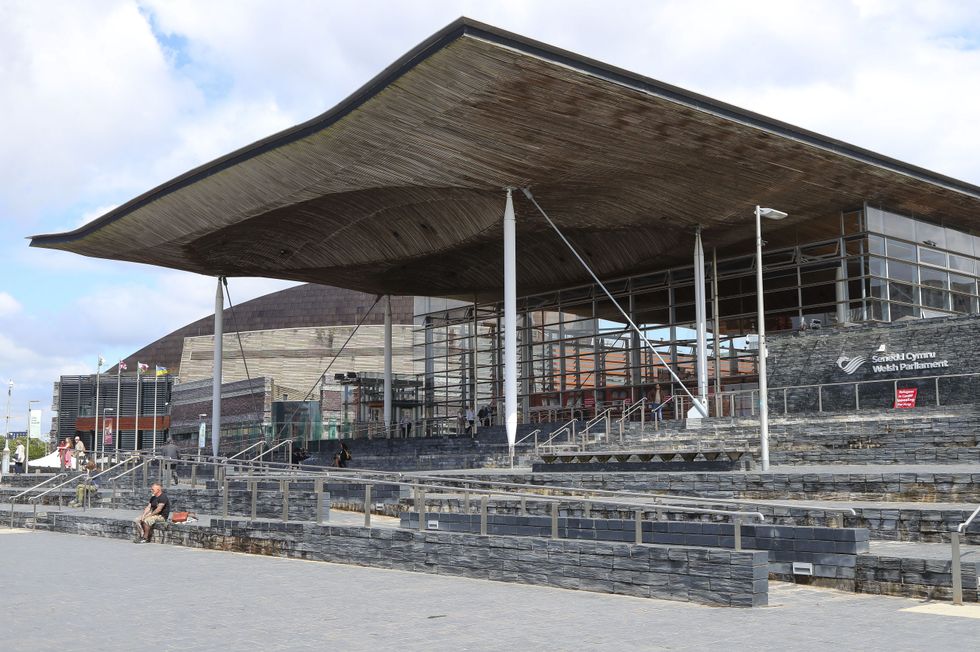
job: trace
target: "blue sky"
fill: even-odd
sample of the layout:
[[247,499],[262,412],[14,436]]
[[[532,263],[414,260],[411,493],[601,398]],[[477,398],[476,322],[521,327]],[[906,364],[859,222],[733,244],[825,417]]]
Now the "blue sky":
[[[111,361],[211,311],[214,280],[194,275],[27,248],[27,235],[70,230],[192,167],[325,111],[427,36],[462,14],[980,185],[980,3],[876,1],[768,2],[698,1],[383,2],[377,1],[146,0],[0,0],[0,102],[4,116],[0,165],[0,380],[14,379],[10,429],[22,430],[27,400],[41,399],[47,428],[52,384],[60,374],[92,373],[99,353]],[[236,303],[289,285],[270,279],[232,279],[229,284]]]

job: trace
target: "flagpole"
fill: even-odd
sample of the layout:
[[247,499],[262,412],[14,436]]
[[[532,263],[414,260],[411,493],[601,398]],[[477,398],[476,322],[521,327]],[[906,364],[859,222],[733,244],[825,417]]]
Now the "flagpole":
[[137,361],[136,382],[136,407],[135,414],[134,437],[134,450],[139,450],[139,420],[140,406],[141,384],[141,370],[140,363]]
[[118,462],[119,454],[119,442],[121,427],[121,419],[122,413],[120,404],[121,400],[121,382],[122,360],[117,365],[117,399],[115,408],[116,420],[116,427],[114,431],[115,457],[114,462]]
[[157,410],[158,388],[159,371],[155,369],[154,384],[154,395],[153,418],[153,453],[155,454],[157,442]]
[[95,456],[95,462],[99,465],[99,437],[100,433],[99,426],[99,410],[100,388],[101,368],[103,361],[101,354],[99,354],[98,359],[96,379],[95,406],[95,424],[93,436],[93,445]]

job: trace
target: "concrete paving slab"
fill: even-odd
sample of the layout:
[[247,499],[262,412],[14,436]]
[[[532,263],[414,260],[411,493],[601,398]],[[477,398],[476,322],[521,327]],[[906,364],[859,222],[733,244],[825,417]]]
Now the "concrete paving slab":
[[972,618],[908,611],[922,603],[906,599],[852,594],[772,582],[769,608],[732,609],[541,587],[157,545],[134,545],[125,541],[51,533],[6,530],[0,541],[3,558],[25,560],[31,572],[14,578],[7,574],[0,595],[0,610],[19,617],[4,619],[3,649],[12,652],[171,650],[373,650],[635,650],[787,650],[867,649],[908,650],[952,648],[975,638],[976,624]]

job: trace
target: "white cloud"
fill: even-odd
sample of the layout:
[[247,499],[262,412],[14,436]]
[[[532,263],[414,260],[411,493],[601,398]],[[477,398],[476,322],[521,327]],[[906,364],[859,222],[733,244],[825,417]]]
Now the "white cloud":
[[23,306],[12,296],[6,292],[0,292],[0,318],[5,318],[16,314],[20,312]]
[[[980,184],[980,83],[980,3],[859,0],[730,2],[726,0],[664,0],[656,2],[567,0],[352,2],[233,0],[80,0],[53,2],[0,3],[0,103],[4,108],[4,139],[0,154],[0,276],[5,283],[1,296],[0,375],[36,379],[14,398],[46,398],[57,375],[94,370],[95,355],[121,356],[213,310],[213,278],[27,248],[21,237],[31,233],[72,229],[184,171],[328,109],[426,37],[461,14],[932,169]],[[290,284],[262,279],[230,280],[235,304]]]

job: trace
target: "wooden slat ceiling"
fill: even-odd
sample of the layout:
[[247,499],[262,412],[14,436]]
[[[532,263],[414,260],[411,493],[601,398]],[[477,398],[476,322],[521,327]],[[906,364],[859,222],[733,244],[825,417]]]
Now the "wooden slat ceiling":
[[[767,226],[767,240],[774,245],[790,243],[865,201],[968,230],[980,225],[980,188],[954,180],[463,19],[432,37],[329,113],[183,175],[71,233],[36,236],[30,245],[62,249],[89,256],[146,263],[212,275],[273,277],[326,284],[375,293],[497,298],[502,284],[502,219],[505,187],[531,187],[535,196],[603,278],[657,269],[690,261],[694,226],[703,225],[705,247],[718,247],[720,256],[748,251],[753,244],[753,206],[759,202],[791,213],[789,220]],[[520,293],[544,291],[585,282],[587,276],[518,191],[518,280]]]

